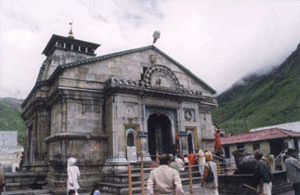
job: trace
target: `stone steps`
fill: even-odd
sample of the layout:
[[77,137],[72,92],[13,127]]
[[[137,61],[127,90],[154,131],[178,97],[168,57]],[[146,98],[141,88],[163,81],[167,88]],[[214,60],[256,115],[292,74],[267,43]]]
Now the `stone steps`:
[[51,195],[49,190],[45,189],[41,190],[32,190],[29,189],[25,190],[19,190],[6,192],[2,192],[2,195]]
[[[126,184],[122,184],[108,183],[101,182],[101,184],[99,186],[100,191],[103,192],[114,194],[127,195],[129,191],[128,186],[130,185]],[[141,181],[137,181],[139,182],[132,182],[132,194],[140,194],[141,192]],[[190,181],[189,178],[182,178],[182,182],[183,186],[188,186],[190,185]],[[193,177],[193,184],[199,184],[201,181],[202,177]],[[146,193],[147,184],[147,180],[145,180],[144,188]]]
[[45,176],[40,174],[29,172],[16,172],[12,173],[7,173],[5,174],[6,178],[6,191],[22,191],[30,189],[40,189],[43,187],[42,186],[46,185]]
[[[127,195],[128,193],[128,172],[124,172],[126,173],[110,174],[106,175],[104,178],[105,180],[101,182],[98,182],[97,185],[101,192],[109,193],[114,194]],[[140,168],[134,168],[133,167],[131,176],[132,186],[132,193],[135,194],[140,194],[141,192],[141,179]],[[192,169],[193,184],[199,184],[201,180],[201,177],[198,170],[198,166],[193,166]],[[180,175],[182,182],[183,186],[190,185],[188,170],[186,167],[185,171],[181,172]],[[145,190],[146,192],[147,182],[148,177],[149,179],[150,172],[153,168],[144,168],[144,180]]]

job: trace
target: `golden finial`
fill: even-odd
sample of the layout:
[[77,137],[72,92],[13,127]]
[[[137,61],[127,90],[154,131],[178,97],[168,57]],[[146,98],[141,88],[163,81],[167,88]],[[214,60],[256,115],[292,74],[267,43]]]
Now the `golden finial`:
[[74,38],[72,30],[72,26],[73,22],[72,20],[69,24],[70,25],[69,38]]

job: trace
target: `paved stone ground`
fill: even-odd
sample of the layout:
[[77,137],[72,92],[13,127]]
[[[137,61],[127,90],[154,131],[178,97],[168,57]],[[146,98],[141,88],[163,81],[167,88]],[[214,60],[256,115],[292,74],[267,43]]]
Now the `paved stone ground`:
[[[3,193],[1,194],[4,195],[14,195],[18,194],[22,195],[26,194],[35,195],[33,194],[46,195],[52,195],[49,193],[42,193],[43,190],[28,190],[28,194],[25,189],[22,191],[18,191],[18,193],[16,193],[17,191],[14,192],[14,191]],[[202,188],[199,184],[195,184],[194,186],[193,184],[193,193],[190,193],[190,187],[188,186],[184,186],[185,195],[192,195],[190,194],[197,195],[204,194],[204,192]],[[295,195],[293,190],[288,192],[280,194],[281,195]],[[110,194],[102,192],[101,192],[101,195],[112,195],[114,194]],[[79,195],[90,195],[90,193],[82,193]],[[147,194],[146,191],[145,194]]]
[[[190,193],[190,187],[188,186],[184,186],[185,195],[192,195],[190,194],[197,195],[204,194],[204,192],[201,186],[196,184],[197,185],[193,185],[193,193]],[[285,193],[279,194],[282,195],[295,195],[294,192],[295,191],[290,191]],[[101,195],[110,195],[112,194],[102,193],[101,191]],[[82,195],[90,195],[89,193],[85,193],[83,194],[79,194]],[[146,192],[145,194],[147,194]]]

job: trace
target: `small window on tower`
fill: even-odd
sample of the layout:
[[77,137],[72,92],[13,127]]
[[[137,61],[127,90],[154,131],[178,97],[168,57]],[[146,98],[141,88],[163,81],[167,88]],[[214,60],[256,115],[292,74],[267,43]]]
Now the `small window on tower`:
[[82,46],[81,48],[81,52],[85,52],[85,47]]
[[79,49],[78,45],[74,45],[73,48],[74,51],[78,51],[78,47]]
[[66,45],[66,49],[71,49],[71,44],[67,43]]
[[88,48],[88,53],[93,53],[93,49],[92,48]]
[[63,43],[62,42],[58,42],[57,46],[59,47],[63,47]]

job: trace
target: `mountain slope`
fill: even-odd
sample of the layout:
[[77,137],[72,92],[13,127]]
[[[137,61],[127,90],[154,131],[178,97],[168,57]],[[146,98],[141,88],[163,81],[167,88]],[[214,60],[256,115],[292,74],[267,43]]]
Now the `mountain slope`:
[[248,130],[253,128],[278,124],[289,122],[300,121],[300,48],[298,44],[298,47],[279,67],[275,68],[270,72],[262,75],[253,74],[242,79],[240,83],[235,85],[217,97],[220,107],[213,112],[213,119],[219,127],[225,129],[226,132],[235,134],[239,133],[248,132]]
[[21,145],[23,143],[23,139],[25,135],[25,125],[23,120],[21,117],[21,104],[22,100],[20,100],[13,98],[0,98],[0,131],[18,131],[18,140]]

